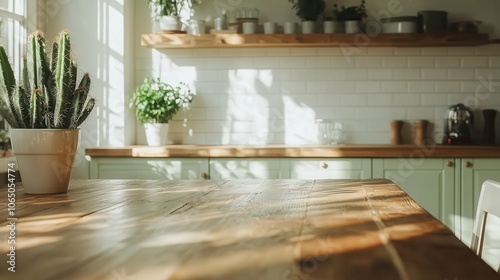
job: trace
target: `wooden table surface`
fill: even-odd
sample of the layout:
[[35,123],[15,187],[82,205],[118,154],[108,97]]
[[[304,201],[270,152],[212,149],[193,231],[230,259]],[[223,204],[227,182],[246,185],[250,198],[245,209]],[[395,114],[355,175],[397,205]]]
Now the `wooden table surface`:
[[158,279],[367,279],[406,279],[443,280],[500,279],[499,275],[456,238],[451,231],[425,211],[397,186],[388,180],[248,180],[212,181],[72,180],[68,194],[40,196],[22,194],[22,186],[18,186],[15,209],[16,273],[9,272],[5,261],[7,252],[7,189],[0,190],[1,245],[2,264],[0,279],[114,279],[118,280],[131,279],[153,280]]

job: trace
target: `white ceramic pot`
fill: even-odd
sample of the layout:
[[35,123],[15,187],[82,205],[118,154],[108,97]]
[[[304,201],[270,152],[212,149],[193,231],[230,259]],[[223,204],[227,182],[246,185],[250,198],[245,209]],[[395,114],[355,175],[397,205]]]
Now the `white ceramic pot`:
[[310,34],[314,33],[315,29],[315,24],[317,24],[313,21],[303,21],[302,24],[302,33],[305,34]]
[[345,21],[345,33],[349,34],[360,33],[361,31],[361,25],[362,27],[361,21],[357,20],[352,20],[348,21]]
[[147,142],[149,146],[158,146],[167,145],[168,143],[168,132],[169,124],[167,123],[144,123],[144,125],[146,136]]
[[80,129],[11,129],[10,132],[13,152],[16,156],[21,177],[25,193],[32,194],[48,194],[63,193],[67,192],[72,170],[73,164],[78,147],[80,133]]
[[323,25],[324,29],[324,33],[327,34],[340,33],[344,33],[345,31],[344,22],[336,21],[324,21]]
[[161,16],[159,20],[159,26],[160,30],[165,31],[173,31],[180,30],[180,21],[178,17],[176,16]]

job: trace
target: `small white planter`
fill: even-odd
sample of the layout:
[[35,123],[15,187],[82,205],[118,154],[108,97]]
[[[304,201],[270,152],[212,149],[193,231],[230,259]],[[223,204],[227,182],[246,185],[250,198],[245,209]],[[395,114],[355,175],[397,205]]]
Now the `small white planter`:
[[349,34],[360,33],[361,33],[362,26],[361,21],[357,20],[351,20],[349,21],[345,21],[345,33]]
[[19,169],[25,193],[32,194],[50,194],[63,193],[67,192],[73,165],[78,146],[80,135],[80,129],[11,129],[10,132],[13,151],[17,159]]
[[180,21],[178,17],[176,16],[161,16],[159,20],[159,26],[160,30],[165,31],[175,31],[180,30]]
[[168,132],[169,124],[167,123],[144,123],[144,125],[146,136],[147,142],[149,146],[160,146],[167,145],[168,143]]
[[343,22],[337,21],[324,21],[323,25],[324,29],[323,30],[325,34],[342,33],[346,32],[345,31],[345,27]]
[[313,21],[303,21],[302,24],[302,33],[305,34],[311,34],[315,32],[315,24],[317,24]]

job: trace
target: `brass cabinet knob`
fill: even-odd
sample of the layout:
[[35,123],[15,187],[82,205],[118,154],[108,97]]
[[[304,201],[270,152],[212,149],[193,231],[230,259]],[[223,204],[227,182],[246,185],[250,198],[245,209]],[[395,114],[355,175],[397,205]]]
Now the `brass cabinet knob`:
[[448,167],[452,167],[453,166],[453,162],[451,161],[447,161],[447,165]]
[[204,171],[201,175],[202,178],[204,179],[208,179],[209,177],[207,173],[205,172]]
[[320,168],[327,169],[328,168],[328,164],[327,163],[323,161],[323,163],[322,161],[320,166],[322,167]]
[[471,167],[472,165],[473,164],[469,161],[466,161],[465,163],[465,167]]

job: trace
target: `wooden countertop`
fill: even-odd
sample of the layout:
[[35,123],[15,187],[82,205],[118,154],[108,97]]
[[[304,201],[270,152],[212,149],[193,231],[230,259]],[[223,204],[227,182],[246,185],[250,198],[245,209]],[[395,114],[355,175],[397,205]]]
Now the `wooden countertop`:
[[97,157],[206,157],[213,158],[236,157],[246,158],[267,157],[287,157],[294,158],[317,157],[366,157],[370,158],[393,157],[434,157],[438,158],[447,157],[467,157],[490,158],[500,157],[500,146],[458,146],[436,145],[423,146],[409,145],[359,145],[325,146],[298,146],[276,145],[256,146],[214,145],[216,146],[202,145],[170,145],[168,146],[155,147],[141,146],[133,146],[113,148],[91,148],[85,150],[86,156]]
[[[450,230],[424,210],[396,185],[387,180],[250,180],[216,181],[90,180],[72,181],[67,194],[38,196],[22,194],[22,186],[18,186],[15,208],[7,220],[7,199],[0,200],[2,215],[0,231],[2,236],[15,236],[15,249],[0,246],[0,254],[5,257],[9,250],[15,250],[16,273],[9,272],[4,264],[0,274],[0,279],[262,279],[330,279],[343,280],[390,279],[401,280],[424,279],[428,280],[459,279],[499,279],[499,275],[453,235]],[[6,188],[0,190],[0,197],[8,198]]]

